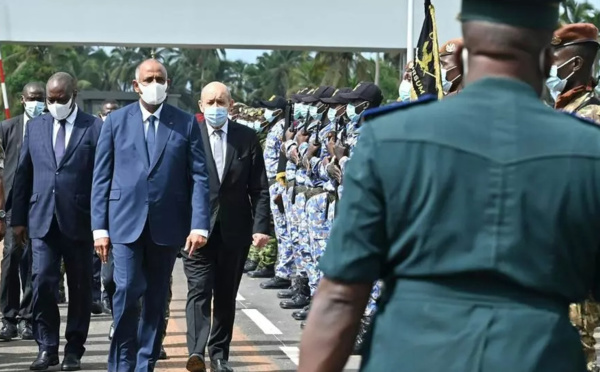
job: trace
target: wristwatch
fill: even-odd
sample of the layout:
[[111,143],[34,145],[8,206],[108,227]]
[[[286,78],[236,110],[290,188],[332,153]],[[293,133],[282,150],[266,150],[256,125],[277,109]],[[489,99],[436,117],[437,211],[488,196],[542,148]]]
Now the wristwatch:
[[0,210],[0,219],[3,220],[6,218],[6,211],[2,210]]

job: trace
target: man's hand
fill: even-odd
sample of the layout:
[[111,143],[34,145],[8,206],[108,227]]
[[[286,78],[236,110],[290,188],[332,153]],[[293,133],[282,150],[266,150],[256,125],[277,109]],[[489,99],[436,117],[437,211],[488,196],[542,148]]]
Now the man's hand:
[[259,233],[255,233],[254,235],[253,233],[253,245],[257,247],[258,248],[263,248],[269,241],[271,236]]
[[326,169],[328,174],[331,178],[336,180],[339,183],[341,183],[342,174],[341,169],[338,165],[333,162],[332,162],[328,164]]
[[310,160],[311,158],[317,154],[317,152],[321,147],[321,145],[320,144],[310,143],[309,147],[305,156]]
[[284,137],[285,141],[288,141],[293,139],[294,137],[294,131],[290,128],[285,132]]
[[27,230],[25,226],[16,226],[14,227],[13,228],[13,232],[15,235],[16,240],[17,244],[23,245],[26,243],[27,239]]
[[185,251],[188,252],[188,256],[191,257],[195,251],[205,246],[207,242],[206,238],[200,235],[196,234],[190,234],[186,240]]
[[302,130],[299,130],[296,136],[296,141],[298,144],[299,147],[302,143],[308,142],[308,141],[310,137],[310,132]]
[[294,164],[298,165],[300,160],[299,159],[298,149],[299,148],[295,147],[290,150],[290,159]]
[[0,220],[0,241],[4,239],[6,232],[6,224],[5,220]]
[[330,155],[334,156],[334,149],[336,144],[336,140],[335,136],[329,136],[328,138],[327,145],[327,149]]
[[334,156],[338,159],[342,159],[344,156],[348,156],[349,152],[348,146],[337,143],[336,143],[333,150],[334,152],[333,151]]
[[106,264],[108,261],[109,252],[111,247],[111,243],[109,238],[99,238],[94,241],[94,246],[96,253],[100,259],[103,264]]

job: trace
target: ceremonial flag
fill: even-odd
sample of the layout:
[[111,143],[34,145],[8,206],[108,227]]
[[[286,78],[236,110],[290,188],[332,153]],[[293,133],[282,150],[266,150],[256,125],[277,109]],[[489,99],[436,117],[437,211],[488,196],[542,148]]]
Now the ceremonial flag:
[[418,42],[412,72],[412,86],[411,95],[414,100],[422,95],[429,94],[436,95],[439,99],[443,98],[443,91],[441,83],[441,70],[438,41],[437,36],[437,28],[435,18],[435,10],[430,0],[425,0],[425,18]]

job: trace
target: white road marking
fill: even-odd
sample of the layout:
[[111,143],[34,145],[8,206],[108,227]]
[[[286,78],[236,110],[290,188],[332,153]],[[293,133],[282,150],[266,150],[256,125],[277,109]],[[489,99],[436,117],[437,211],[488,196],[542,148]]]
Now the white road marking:
[[239,293],[237,293],[236,297],[236,301],[245,301],[245,298]]
[[261,313],[255,309],[241,309],[266,335],[281,335],[282,333],[278,328]]
[[281,346],[280,348],[286,355],[295,365],[299,365],[299,348],[297,347],[291,347]]

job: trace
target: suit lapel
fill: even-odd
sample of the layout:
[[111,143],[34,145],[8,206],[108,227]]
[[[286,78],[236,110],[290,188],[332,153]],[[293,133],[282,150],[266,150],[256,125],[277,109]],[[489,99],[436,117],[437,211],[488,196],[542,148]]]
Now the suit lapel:
[[17,149],[17,154],[20,154],[20,151],[22,146],[22,142],[24,134],[24,122],[25,114],[21,115],[23,116],[19,116],[19,118],[16,124],[15,129],[13,136],[18,136],[16,137]]
[[230,120],[228,125],[227,142],[227,149],[225,159],[225,163],[223,173],[223,181],[227,175],[234,157],[237,152],[236,150],[237,142],[237,134],[235,128]]
[[62,167],[65,163],[73,154],[80,142],[88,128],[88,119],[83,118],[80,111],[78,111],[72,130],[66,150],[61,162],[58,166],[58,168]]
[[57,167],[56,159],[54,151],[53,142],[53,133],[54,121],[53,117],[48,113],[44,118],[45,129],[46,138],[43,142],[47,152],[48,156],[51,160],[55,167]]
[[169,109],[171,108],[164,103],[162,111],[160,114],[160,122],[159,122],[156,134],[156,143],[155,152],[152,163],[150,167],[150,171],[152,171],[158,162],[164,151],[168,140],[173,129],[173,122],[171,121],[172,111]]
[[137,153],[140,159],[143,163],[146,169],[150,168],[149,167],[149,161],[147,151],[147,147],[144,130],[144,126],[142,114],[140,109],[139,104],[134,104],[132,108],[129,113],[129,119],[127,125],[127,127],[130,132],[134,142],[134,146]]
[[209,169],[210,178],[215,180],[219,186],[220,182],[218,178],[218,174],[216,166],[212,152],[212,147],[211,147],[207,128],[207,124],[204,122],[200,122],[201,135],[204,147],[205,155]]

